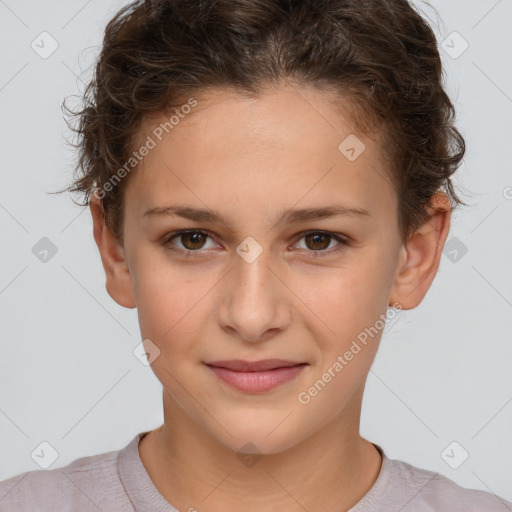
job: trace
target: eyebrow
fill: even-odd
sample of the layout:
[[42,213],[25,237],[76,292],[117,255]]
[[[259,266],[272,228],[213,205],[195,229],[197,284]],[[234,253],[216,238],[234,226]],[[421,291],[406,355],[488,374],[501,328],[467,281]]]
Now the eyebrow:
[[[324,219],[342,215],[363,218],[367,218],[372,215],[368,210],[361,208],[348,207],[340,205],[330,205],[315,208],[293,209],[287,209],[277,216],[277,220],[274,224],[293,223],[298,223],[310,220]],[[229,219],[217,212],[208,208],[200,208],[178,205],[168,205],[170,206],[157,207],[151,208],[144,212],[143,217],[170,216],[177,216],[200,222],[219,222],[226,225],[229,225]]]

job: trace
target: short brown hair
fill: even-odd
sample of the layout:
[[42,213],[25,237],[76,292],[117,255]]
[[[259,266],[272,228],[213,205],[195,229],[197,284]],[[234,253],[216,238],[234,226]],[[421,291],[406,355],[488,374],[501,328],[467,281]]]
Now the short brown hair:
[[101,52],[95,66],[95,73],[84,92],[80,111],[64,108],[79,121],[71,128],[78,136],[78,162],[73,182],[66,190],[83,194],[85,206],[96,188],[104,190],[101,198],[107,225],[122,242],[123,192],[129,177],[107,191],[102,188],[129,159],[143,118],[150,113],[170,112],[188,98],[214,86],[257,96],[285,80],[327,88],[342,100],[352,99],[351,119],[358,128],[369,134],[371,126],[378,126],[388,163],[388,174],[397,192],[399,229],[403,241],[429,217],[426,207],[437,190],[443,190],[451,200],[452,208],[463,203],[455,193],[450,177],[461,163],[465,150],[465,141],[453,123],[456,112],[442,84],[442,66],[435,35],[425,19],[405,0],[137,0],[123,7],[106,26]]

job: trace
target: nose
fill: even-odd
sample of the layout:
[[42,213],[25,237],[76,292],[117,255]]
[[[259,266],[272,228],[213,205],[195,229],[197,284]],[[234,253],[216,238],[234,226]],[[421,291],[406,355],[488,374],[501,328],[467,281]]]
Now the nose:
[[254,343],[267,340],[285,329],[290,322],[291,314],[286,293],[286,288],[276,274],[280,273],[272,264],[267,253],[264,251],[252,262],[245,261],[242,257],[236,256],[233,269],[229,273],[223,287],[222,298],[219,303],[218,316],[219,325],[232,336],[236,336],[241,340]]

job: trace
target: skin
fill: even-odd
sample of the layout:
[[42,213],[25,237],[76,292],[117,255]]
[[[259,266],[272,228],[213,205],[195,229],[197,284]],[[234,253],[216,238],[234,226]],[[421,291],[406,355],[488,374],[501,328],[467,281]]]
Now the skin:
[[[450,204],[444,193],[435,194],[430,204],[440,211],[403,243],[399,237],[396,194],[387,178],[379,140],[360,136],[367,149],[354,161],[349,161],[337,148],[354,129],[349,120],[333,110],[330,94],[308,86],[285,85],[254,100],[229,90],[205,90],[195,111],[179,123],[144,159],[125,188],[124,245],[119,242],[105,224],[100,202],[94,195],[91,201],[95,237],[106,273],[106,288],[118,304],[138,310],[142,339],[149,339],[161,351],[150,365],[163,386],[164,424],[144,437],[139,446],[140,458],[159,492],[178,509],[209,511],[343,511],[353,506],[372,488],[381,468],[381,455],[359,432],[361,406],[366,379],[380,343],[380,332],[307,404],[299,403],[298,394],[309,389],[351,345],[361,331],[374,325],[391,304],[409,310],[420,304],[436,275],[450,223]],[[224,359],[256,360],[278,358],[309,363],[296,378],[267,393],[249,393],[236,390],[221,382],[203,362]],[[370,216],[342,216],[280,224],[275,222],[284,209],[317,207],[336,204],[368,209]],[[195,221],[171,215],[143,216],[148,209],[177,204],[216,210],[226,217],[227,222]],[[263,251],[249,264],[235,250],[250,235]],[[301,232],[325,231],[347,237],[350,242],[339,252],[340,243],[333,237],[314,240]],[[141,141],[167,116],[147,118],[140,128]],[[168,240],[177,230],[205,230],[210,235],[196,240],[183,236]],[[242,452],[262,455],[252,465],[244,464],[237,455]],[[168,250],[172,248],[200,252],[199,256],[186,258]]]

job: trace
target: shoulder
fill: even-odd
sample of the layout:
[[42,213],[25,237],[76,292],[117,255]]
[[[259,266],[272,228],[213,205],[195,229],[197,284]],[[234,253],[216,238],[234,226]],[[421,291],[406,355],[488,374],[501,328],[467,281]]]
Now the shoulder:
[[439,511],[460,512],[501,512],[512,511],[512,503],[489,492],[480,490],[464,488],[455,482],[439,473],[419,468],[403,461],[387,459],[393,467],[394,482],[392,486],[405,497],[403,512]]
[[118,471],[118,458],[120,450],[80,458],[63,467],[53,469],[29,471],[9,478],[0,482],[0,512],[35,512],[58,511],[121,510],[128,511],[132,509],[123,490]]

